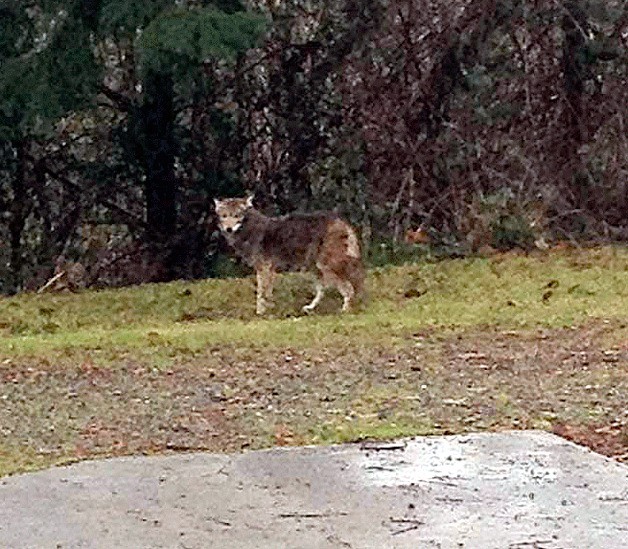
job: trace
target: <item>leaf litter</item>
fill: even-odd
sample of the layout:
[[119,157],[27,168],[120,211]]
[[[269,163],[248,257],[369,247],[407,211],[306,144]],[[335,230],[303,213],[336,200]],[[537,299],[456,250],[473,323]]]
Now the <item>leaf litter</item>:
[[594,321],[579,327],[509,331],[478,329],[421,335],[421,346],[412,335],[395,347],[340,347],[333,349],[241,349],[217,346],[179,359],[164,369],[132,358],[104,365],[86,351],[54,359],[14,358],[0,366],[0,475],[79,459],[134,454],[149,454],[200,450],[227,452],[278,445],[321,444],[351,441],[385,440],[401,436],[538,428],[548,430],[619,460],[628,462],[628,345],[612,338],[626,331],[617,322]]

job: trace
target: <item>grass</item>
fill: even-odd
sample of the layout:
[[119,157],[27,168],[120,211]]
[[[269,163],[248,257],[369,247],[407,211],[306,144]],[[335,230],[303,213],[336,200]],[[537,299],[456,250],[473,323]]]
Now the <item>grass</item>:
[[390,344],[407,338],[414,330],[428,326],[453,329],[484,324],[515,328],[540,326],[557,327],[581,323],[590,318],[624,318],[628,307],[628,252],[622,248],[605,248],[593,251],[561,253],[550,256],[501,256],[496,258],[455,260],[429,264],[382,268],[371,271],[368,283],[370,301],[360,314],[341,316],[333,313],[339,308],[338,298],[328,298],[321,306],[322,314],[310,317],[301,317],[299,307],[311,298],[311,290],[302,275],[284,276],[276,292],[277,306],[271,318],[259,319],[254,316],[254,288],[252,279],[212,280],[194,283],[180,282],[69,295],[25,295],[0,301],[0,356],[25,356],[57,351],[84,349],[137,353],[143,356],[164,355],[198,351],[213,345],[231,345],[267,348],[325,346],[351,343]]
[[312,290],[300,274],[282,277],[276,291],[277,306],[268,318],[255,317],[253,279],[208,280],[194,283],[184,282],[75,294],[24,295],[0,300],[0,475],[91,457],[193,450],[231,451],[282,444],[323,444],[373,438],[528,427],[553,429],[611,455],[626,455],[628,436],[628,248],[607,248],[530,255],[506,254],[487,259],[477,258],[372,269],[368,278],[369,300],[356,314],[339,315],[340,296],[328,295],[317,315],[302,316],[299,308],[311,298]]

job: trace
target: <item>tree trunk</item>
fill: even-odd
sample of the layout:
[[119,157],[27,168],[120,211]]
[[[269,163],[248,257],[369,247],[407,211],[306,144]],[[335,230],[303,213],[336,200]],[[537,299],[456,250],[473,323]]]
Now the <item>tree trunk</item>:
[[582,124],[582,97],[584,90],[585,69],[582,59],[582,52],[585,45],[585,37],[584,33],[588,31],[588,24],[585,13],[574,3],[568,2],[566,6],[567,13],[563,16],[562,26],[565,37],[562,59],[565,91],[568,104],[567,116],[568,134],[574,146],[578,147],[584,138]]
[[567,170],[566,175],[576,195],[576,202],[575,207],[584,208],[590,205],[593,198],[590,194],[587,181],[579,153],[579,148],[585,140],[585,126],[583,118],[583,96],[586,71],[582,58],[582,52],[586,42],[585,34],[589,29],[586,15],[575,2],[567,2],[565,6],[565,14],[562,20],[562,27],[565,37],[562,60],[563,70],[563,82],[567,103],[563,120],[566,131],[563,146],[562,156],[566,162]]
[[177,218],[176,211],[176,180],[174,172],[175,145],[173,132],[174,128],[173,85],[172,78],[168,75],[152,72],[147,75],[144,82],[145,90],[145,100],[141,110],[142,133],[144,158],[147,226],[147,241],[165,252],[169,242],[175,235]]
[[14,144],[14,148],[16,152],[16,171],[15,176],[12,182],[12,192],[13,196],[10,211],[10,217],[8,225],[10,253],[8,270],[10,274],[10,280],[8,286],[9,292],[14,292],[18,290],[22,282],[23,257],[21,241],[28,211],[26,180],[26,143],[23,139]]

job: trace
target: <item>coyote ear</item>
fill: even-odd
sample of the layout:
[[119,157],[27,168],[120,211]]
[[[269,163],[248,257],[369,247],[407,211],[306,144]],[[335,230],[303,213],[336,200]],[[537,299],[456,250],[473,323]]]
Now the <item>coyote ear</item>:
[[217,198],[213,198],[213,200],[215,207],[218,207],[219,206],[219,202],[220,202]]
[[253,193],[247,196],[246,206],[250,208],[253,207],[253,201],[255,196]]

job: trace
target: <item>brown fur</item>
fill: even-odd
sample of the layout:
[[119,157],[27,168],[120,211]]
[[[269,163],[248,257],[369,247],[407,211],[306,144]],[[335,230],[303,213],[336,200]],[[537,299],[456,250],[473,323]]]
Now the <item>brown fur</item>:
[[317,274],[316,294],[312,302],[303,308],[307,312],[312,311],[319,303],[326,287],[336,287],[343,297],[343,311],[348,310],[363,293],[364,271],[358,238],[350,224],[332,212],[318,212],[307,214],[296,214],[280,217],[267,217],[254,208],[250,197],[219,200],[215,201],[217,213],[221,230],[237,254],[257,271],[257,314],[263,314],[271,301],[274,281],[278,271],[313,271]]
[[410,244],[428,244],[431,242],[431,238],[424,228],[420,227],[414,230],[410,229],[406,230],[404,237],[405,243]]

